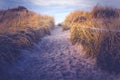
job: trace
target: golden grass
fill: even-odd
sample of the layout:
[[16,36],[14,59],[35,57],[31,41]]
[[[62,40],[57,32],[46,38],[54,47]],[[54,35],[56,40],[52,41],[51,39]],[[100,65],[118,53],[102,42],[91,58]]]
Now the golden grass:
[[37,14],[31,11],[24,10],[22,11],[13,11],[15,12],[11,11],[7,10],[8,11],[4,11],[4,14],[6,15],[1,14],[0,17],[1,20],[0,25],[0,29],[1,27],[0,33],[10,32],[14,32],[15,31],[23,28],[26,29],[24,28],[29,27],[35,29],[45,28],[46,30],[46,26],[48,28],[54,27],[54,18],[50,16]]
[[63,27],[62,25],[63,29],[63,30],[67,30],[70,29],[70,28],[72,24],[72,23],[76,21],[77,18],[78,20],[80,16],[81,18],[82,19],[78,21],[82,21],[84,17],[85,20],[87,16],[88,19],[89,12],[81,11],[77,10],[73,12],[72,12],[68,15],[63,23]]
[[[106,7],[96,7],[96,5],[90,13],[89,12],[89,17],[85,17],[86,19],[82,21],[78,21],[80,20],[81,17],[78,17],[78,15],[74,16],[71,21],[73,21],[72,24],[69,25],[71,34],[71,42],[74,44],[82,44],[82,45],[87,56],[96,58],[97,65],[99,65],[102,69],[106,69],[110,71],[119,71],[120,73],[120,70],[118,70],[118,67],[120,67],[120,34],[120,18],[118,14],[120,14],[119,11],[119,9],[114,9]],[[77,17],[79,18],[78,20],[77,18],[75,22],[74,19]],[[81,16],[80,13],[79,16]]]
[[40,39],[46,35],[50,35],[50,32],[53,27],[54,29],[54,18],[52,17],[51,16],[38,14],[28,10],[25,8],[21,6],[20,7],[6,10],[0,11],[0,64],[1,62],[1,61],[12,62],[14,59],[15,61],[18,54],[19,54],[19,50],[22,49],[27,49],[32,47],[32,46],[40,41]]

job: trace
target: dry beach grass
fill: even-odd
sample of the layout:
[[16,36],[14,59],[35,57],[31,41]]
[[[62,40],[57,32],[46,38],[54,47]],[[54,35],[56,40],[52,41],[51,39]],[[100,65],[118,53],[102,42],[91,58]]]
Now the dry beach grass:
[[[24,7],[20,6],[21,7],[5,10],[0,11],[0,19],[1,17],[0,24],[0,76],[0,80],[56,80],[120,80],[119,68],[120,66],[120,24],[119,9],[115,9],[107,7],[103,7],[95,6],[90,12],[82,11],[77,10],[77,11],[71,13],[66,17],[65,22],[61,23],[57,26],[54,29],[54,21],[53,17],[42,15],[40,15],[28,10]],[[108,73],[111,72],[115,72],[117,75],[113,73]],[[5,64],[7,63],[13,63],[11,64]]]
[[[90,13],[83,16],[82,14],[75,15],[79,12],[76,12],[76,10],[73,18],[71,18],[74,15],[72,14],[68,15],[70,16],[72,22],[69,25],[69,26],[71,33],[71,42],[74,44],[82,44],[84,50],[88,56],[96,58],[97,65],[103,69],[110,71],[112,71],[119,72],[120,62],[120,28],[120,20],[119,13],[120,15],[119,9],[115,9],[107,7],[105,7],[95,6]],[[66,19],[64,23],[67,23],[67,18],[69,19],[67,16]]]
[[[50,16],[38,14],[31,11],[30,11],[24,7],[23,6],[19,6],[19,7],[11,9],[5,10],[1,10],[0,13],[0,62],[6,61],[6,62],[12,62],[17,56],[15,55],[19,55],[19,49],[24,49],[32,47],[32,46],[40,41],[40,39],[46,35],[50,35],[50,32],[51,30],[54,26],[54,18]],[[5,60],[7,59],[7,61]]]

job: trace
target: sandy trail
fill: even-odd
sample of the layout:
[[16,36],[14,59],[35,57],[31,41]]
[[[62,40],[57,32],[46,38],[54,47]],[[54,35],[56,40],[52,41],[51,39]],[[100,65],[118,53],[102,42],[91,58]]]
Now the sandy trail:
[[0,75],[0,80],[117,80],[118,77],[100,70],[100,69],[96,67],[92,59],[86,59],[81,56],[82,52],[80,47],[73,46],[70,41],[70,38],[69,31],[62,31],[62,28],[58,27],[57,27],[51,32],[53,33],[49,36],[44,37],[40,43],[34,46],[35,47],[31,50],[26,50],[22,51],[22,57],[18,62],[7,69],[7,73],[2,75]]

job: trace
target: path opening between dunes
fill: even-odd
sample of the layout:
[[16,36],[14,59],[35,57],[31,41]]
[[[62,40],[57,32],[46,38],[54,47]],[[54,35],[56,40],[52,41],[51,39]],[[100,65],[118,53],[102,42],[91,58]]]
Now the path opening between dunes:
[[61,27],[57,26],[56,26],[54,30],[52,32],[50,36],[47,36],[42,39],[39,43],[40,44],[35,45],[33,49],[31,50],[26,50],[22,51],[22,57],[19,61],[8,68],[6,73],[1,75],[0,76],[0,80],[117,80],[118,77],[100,70],[94,63],[95,63],[94,60],[90,59],[86,59],[81,56],[82,53],[83,55],[82,48],[83,47],[73,46],[70,41],[70,35],[69,30],[67,31],[63,31]]

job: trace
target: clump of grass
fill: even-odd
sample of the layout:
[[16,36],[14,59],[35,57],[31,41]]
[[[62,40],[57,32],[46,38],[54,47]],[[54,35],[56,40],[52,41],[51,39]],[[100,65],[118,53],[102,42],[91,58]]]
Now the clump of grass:
[[75,22],[79,20],[75,20],[78,19],[80,20],[78,21],[87,20],[85,19],[89,17],[88,16],[89,12],[87,12],[78,10],[73,12],[72,12],[68,15],[63,23],[63,30],[69,30],[73,22]]
[[71,40],[72,44],[82,44],[83,47],[87,54],[88,55],[92,57],[94,57],[95,56],[97,51],[95,50],[99,47],[99,43],[98,43],[100,32],[99,32],[94,29],[95,27],[94,28],[95,24],[93,24],[93,20],[89,21],[90,20],[80,23],[74,23],[72,27],[71,28],[70,33],[71,31]]
[[15,61],[15,60],[19,55],[19,50],[17,49],[18,47],[14,44],[12,43],[12,39],[7,36],[3,35],[0,35],[0,64],[3,63],[10,63],[14,61]]
[[114,9],[109,7],[104,7],[96,6],[92,9],[91,13],[91,17],[94,18],[113,18],[117,17],[115,18],[119,17],[119,13],[118,12],[119,10],[118,9]]
[[51,16],[38,14],[28,10],[24,7],[23,6],[19,6],[19,7],[11,9],[5,10],[0,11],[0,61],[3,62],[5,61],[8,62],[10,61],[11,63],[14,59],[15,61],[17,57],[20,52],[21,49],[28,49],[32,47],[32,46],[40,41],[40,39],[46,35],[50,35],[51,29],[54,28],[54,18],[52,17]]
[[19,7],[16,9],[17,8],[13,9],[9,9],[2,12],[1,11],[0,20],[1,18],[0,25],[0,29],[1,27],[0,32],[0,33],[13,32],[20,29],[24,28],[25,29],[27,27],[29,27],[33,29],[38,29],[43,28],[41,29],[46,28],[44,29],[48,28],[50,29],[54,27],[54,18],[50,16],[45,15],[41,15],[33,12],[31,11],[29,11],[26,9],[19,10],[22,8],[18,9]]
[[98,49],[99,51],[98,50],[96,61],[97,59],[97,65],[101,68],[108,71],[113,72],[119,73],[120,71],[119,69],[120,65],[120,25],[119,21],[120,21],[119,19],[115,20],[117,19],[113,19],[110,24],[108,23],[104,26],[106,26],[108,31],[102,32],[101,35],[102,33],[100,40],[100,44],[98,45],[100,45]]
[[[68,25],[71,26],[70,33],[71,31],[71,42],[74,44],[82,44],[85,52],[86,50],[86,55],[90,57],[96,58],[96,62],[99,67],[105,70],[111,71],[120,72],[119,68],[120,66],[120,25],[119,20],[120,22],[120,17],[118,16],[119,12],[118,9],[114,9],[106,7],[95,7],[90,13],[88,18],[84,19],[83,21],[79,21],[80,19],[80,18],[73,20],[72,25]],[[75,17],[77,17],[76,15]]]

